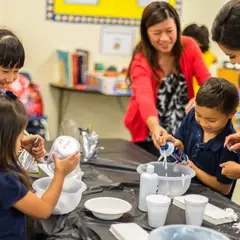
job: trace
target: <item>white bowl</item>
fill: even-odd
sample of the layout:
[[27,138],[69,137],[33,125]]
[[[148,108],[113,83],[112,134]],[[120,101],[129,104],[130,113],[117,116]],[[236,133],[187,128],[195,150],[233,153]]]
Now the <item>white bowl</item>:
[[[161,163],[163,162],[151,162],[149,163],[155,166],[154,172],[158,174],[159,178],[158,190],[158,194],[170,197],[171,198],[177,197],[182,195],[187,191],[190,186],[192,178],[195,176],[195,172],[189,167],[185,165],[177,165],[177,169],[176,167],[176,163],[167,163],[167,169],[165,169],[165,166]],[[146,171],[147,164],[142,164],[137,167],[137,171],[140,175],[141,174]]]
[[[82,196],[82,194],[87,188],[86,184],[80,180],[75,178],[65,178],[61,194],[58,201],[56,206],[52,214],[57,215],[67,214],[68,213],[74,210],[79,204],[81,200]],[[33,182],[33,189],[36,190],[36,193],[38,197],[42,197],[42,196],[48,188],[52,180],[52,177],[46,177],[37,180]]]
[[149,235],[148,240],[177,240],[226,240],[230,240],[228,237],[219,232],[204,227],[200,227],[187,225],[170,225],[168,226],[160,227],[152,231]]
[[[85,173],[81,170],[80,166],[77,166],[73,171],[68,174],[65,178],[76,178],[76,177],[81,180],[81,178],[84,174]],[[54,175],[55,169],[55,164],[53,163],[49,163],[51,164],[47,164],[48,169],[51,173],[52,177]]]
[[121,199],[109,197],[101,197],[97,198],[94,198],[89,200],[85,202],[85,208],[92,212],[95,217],[105,220],[115,220],[120,218],[124,213],[128,212],[132,209],[132,205],[126,201],[125,201]]

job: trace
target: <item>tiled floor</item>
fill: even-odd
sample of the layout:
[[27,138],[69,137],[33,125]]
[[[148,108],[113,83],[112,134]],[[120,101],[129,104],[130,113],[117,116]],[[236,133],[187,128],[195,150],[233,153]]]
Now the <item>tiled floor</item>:
[[238,204],[240,205],[240,179],[237,184],[236,185],[236,186],[233,196],[232,200]]

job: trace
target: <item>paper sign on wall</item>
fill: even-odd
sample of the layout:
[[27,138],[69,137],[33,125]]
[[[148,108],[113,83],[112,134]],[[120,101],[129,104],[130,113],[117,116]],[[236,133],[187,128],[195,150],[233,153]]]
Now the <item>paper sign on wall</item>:
[[100,49],[102,54],[111,55],[131,55],[132,53],[134,41],[135,32],[134,29],[121,27],[107,27],[103,26],[101,30],[101,49]]

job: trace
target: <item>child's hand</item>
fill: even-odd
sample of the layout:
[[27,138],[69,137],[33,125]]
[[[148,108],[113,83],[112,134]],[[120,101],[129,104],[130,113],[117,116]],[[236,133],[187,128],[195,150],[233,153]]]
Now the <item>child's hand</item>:
[[221,170],[222,175],[224,175],[229,178],[234,179],[239,179],[240,177],[240,164],[237,163],[232,161],[228,161],[228,162],[223,163],[219,166],[222,167],[222,172]]
[[[44,145],[44,140],[41,136],[37,135],[31,135],[29,136],[24,136],[22,140],[21,139],[21,143],[25,150],[29,152],[34,158],[38,159],[44,156],[46,152]],[[37,143],[35,143],[35,142],[37,138]]]
[[195,164],[190,160],[188,160],[186,164],[186,165],[194,170],[197,168]]
[[184,148],[183,143],[179,140],[173,137],[172,135],[169,134],[165,135],[165,136],[161,138],[161,146],[165,145],[167,140],[168,141],[169,141],[173,143],[175,147],[180,148],[178,149],[183,150]]
[[63,175],[64,177],[74,170],[79,164],[80,162],[80,153],[78,152],[66,158],[61,160],[56,157],[57,156],[53,154],[53,158],[55,163],[55,173],[59,173]]

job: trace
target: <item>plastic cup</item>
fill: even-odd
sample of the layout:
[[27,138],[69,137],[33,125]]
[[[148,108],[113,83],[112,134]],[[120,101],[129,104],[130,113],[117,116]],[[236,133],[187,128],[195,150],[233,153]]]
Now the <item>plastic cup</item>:
[[208,198],[207,197],[200,195],[192,194],[190,195],[186,195],[185,198],[185,210],[186,224],[189,225],[200,226],[202,225],[205,209],[208,202]]
[[150,226],[154,228],[162,226],[165,224],[166,219],[171,200],[169,197],[161,195],[150,195],[146,197],[148,213],[148,222]]

